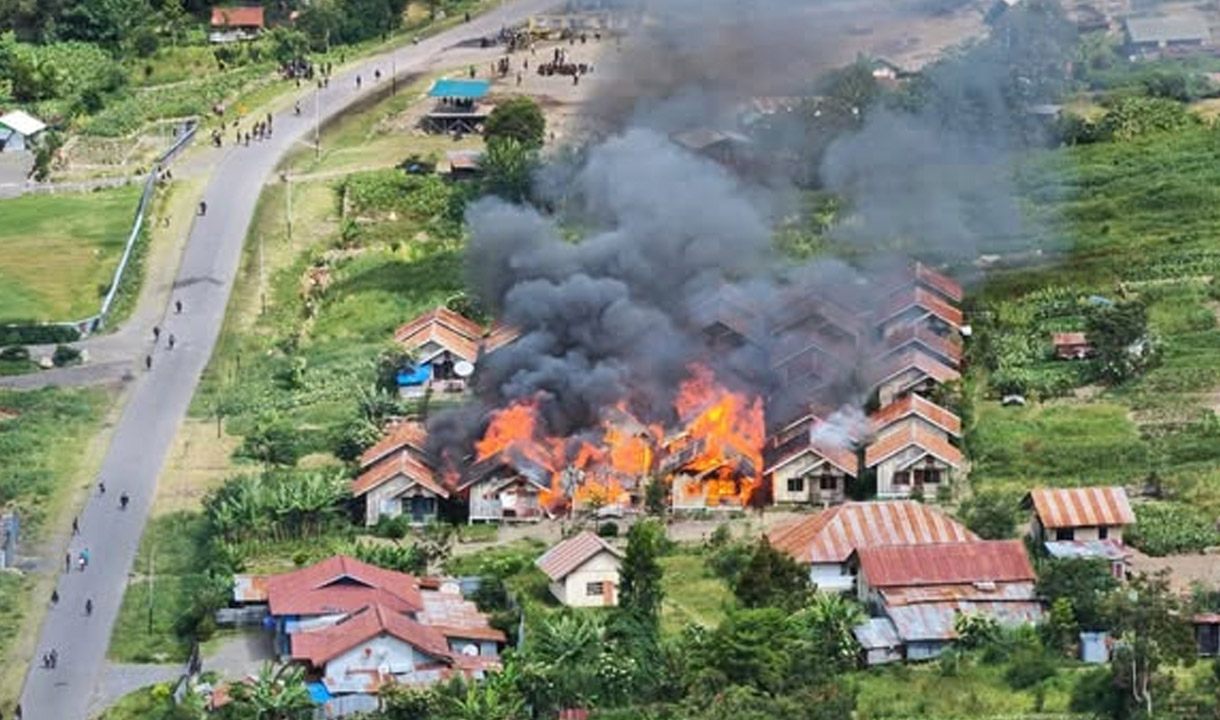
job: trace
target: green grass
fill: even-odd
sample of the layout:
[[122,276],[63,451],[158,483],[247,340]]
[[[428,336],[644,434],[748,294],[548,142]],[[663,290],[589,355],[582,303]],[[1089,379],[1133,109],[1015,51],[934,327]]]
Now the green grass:
[[732,593],[723,580],[714,576],[706,566],[704,556],[694,548],[679,545],[674,551],[659,559],[664,572],[662,584],[666,595],[662,609],[662,627],[666,633],[677,633],[685,626],[695,623],[711,628],[719,624],[725,615],[725,608],[734,601]]
[[140,191],[138,185],[124,188],[70,195],[36,195],[0,201],[0,279],[0,322],[20,320],[55,321],[77,320],[95,314],[119,260],[133,220]]
[[124,696],[98,716],[98,720],[171,720],[175,717],[180,717],[172,700],[172,688],[167,685],[156,685],[137,690]]
[[[859,691],[857,717],[861,720],[871,720],[875,718],[985,718],[990,716],[1014,718],[1023,717],[1036,718],[1034,689],[1018,691],[1012,690],[1003,678],[1005,666],[964,662],[956,675],[943,675],[937,662],[919,665],[889,666],[856,673],[851,676]],[[1042,713],[1066,713],[1072,685],[1077,671],[1061,669],[1057,675],[1044,683],[1046,693]]]
[[[177,662],[185,660],[189,652],[189,642],[176,632],[176,624],[191,605],[191,588],[200,564],[201,541],[204,529],[202,516],[194,513],[173,513],[152,519],[145,531],[112,635],[109,653],[111,659],[120,662]],[[152,602],[151,627],[149,621],[150,585]]]

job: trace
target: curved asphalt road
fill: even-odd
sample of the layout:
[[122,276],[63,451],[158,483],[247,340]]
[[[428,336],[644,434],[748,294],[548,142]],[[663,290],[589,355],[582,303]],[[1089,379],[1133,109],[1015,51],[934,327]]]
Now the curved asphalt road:
[[[72,539],[73,560],[86,547],[91,558],[88,570],[63,574],[58,585],[60,603],[47,614],[22,693],[22,706],[26,720],[75,720],[85,718],[90,695],[99,678],[114,623],[160,473],[173,440],[218,337],[241,256],[242,248],[262,186],[285,153],[297,143],[313,141],[313,92],[301,96],[302,117],[287,111],[274,116],[272,140],[228,150],[218,164],[206,191],[207,216],[195,219],[174,285],[173,296],[185,305],[182,315],[168,314],[151,371],[139,373],[100,471],[108,492],[103,496],[94,492],[80,518],[82,535]],[[488,35],[555,4],[556,0],[520,0],[414,45],[364,61],[333,77],[329,87],[318,95],[322,121],[339,114],[379,84],[373,82],[374,69],[380,69],[386,84],[393,59],[400,76],[408,75],[446,48],[465,39]],[[52,648],[59,652],[56,669],[43,669],[39,657]],[[118,510],[118,495],[128,491],[132,503],[126,511]],[[172,332],[179,342],[172,352],[165,349],[164,338]],[[83,614],[87,597],[95,604],[92,616]],[[363,76],[363,88],[356,90],[354,77]]]

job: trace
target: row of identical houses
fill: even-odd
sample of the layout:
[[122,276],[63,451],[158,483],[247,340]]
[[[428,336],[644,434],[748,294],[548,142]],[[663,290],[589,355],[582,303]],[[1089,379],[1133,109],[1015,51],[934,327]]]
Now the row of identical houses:
[[[845,501],[866,472],[876,482],[876,494],[884,499],[930,494],[960,478],[965,470],[959,417],[933,401],[945,384],[959,380],[962,364],[962,288],[949,278],[919,263],[876,279],[854,297],[797,286],[765,302],[734,286],[723,286],[692,303],[688,320],[713,351],[733,352],[765,364],[777,388],[766,400],[767,441],[762,451],[765,497],[776,503],[827,506]],[[389,428],[384,438],[362,456],[352,488],[368,525],[400,514],[419,524],[435,517],[442,502],[462,502],[472,521],[534,521],[547,516],[540,498],[551,486],[550,472],[524,458],[492,457],[467,469],[461,476],[442,477],[437,459],[428,455],[423,427],[408,421]],[[398,328],[393,340],[414,358],[398,373],[399,392],[405,397],[461,398],[484,359],[515,340],[518,332],[501,324],[486,327],[444,307],[429,311]],[[674,477],[671,505],[677,509],[715,508],[734,499],[706,494],[683,472],[681,455],[671,454],[632,477],[614,478],[635,504],[642,498],[644,477],[656,469]],[[827,405],[845,381],[854,384],[859,394],[874,397],[875,412],[861,421],[858,410]],[[626,417],[622,434],[663,447],[665,439],[651,436],[652,430]]]

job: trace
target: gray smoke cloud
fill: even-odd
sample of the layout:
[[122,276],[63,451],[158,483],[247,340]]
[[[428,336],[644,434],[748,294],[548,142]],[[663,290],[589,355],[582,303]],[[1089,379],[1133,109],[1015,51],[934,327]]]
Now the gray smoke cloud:
[[[947,62],[927,73],[923,95],[910,108],[884,104],[862,109],[857,122],[811,154],[808,147],[788,147],[783,163],[817,157],[817,171],[803,172],[846,201],[847,214],[833,234],[848,249],[852,264],[826,257],[796,266],[773,251],[773,228],[795,210],[790,187],[776,187],[774,167],[751,179],[680,147],[670,140],[674,133],[702,128],[734,129],[741,104],[758,95],[810,95],[819,72],[853,57],[841,42],[864,7],[897,21],[928,6],[915,1],[894,9],[818,0],[661,0],[645,4],[649,25],[623,44],[622,72],[592,103],[602,137],[542,171],[536,190],[555,215],[491,198],[469,208],[468,281],[486,308],[522,334],[479,364],[476,400],[429,422],[433,447],[469,449],[486,427],[488,411],[521,399],[539,398],[548,435],[572,436],[591,431],[607,408],[626,400],[645,421],[671,421],[673,395],[694,360],[711,365],[720,381],[767,398],[769,420],[790,418],[812,405],[851,406],[823,425],[822,432],[846,435],[859,429],[867,388],[871,337],[851,346],[799,321],[812,315],[860,317],[887,297],[877,279],[917,258],[966,261],[978,252],[980,237],[1021,235],[1021,217],[1010,177],[1012,153],[1030,140],[1024,107],[1051,86],[1053,54],[1015,30],[990,43],[982,56]],[[817,378],[778,373],[774,366],[811,336],[829,350],[818,358]],[[719,321],[748,341],[718,345],[706,332]],[[784,132],[784,143],[802,143],[803,132]],[[780,122],[808,121],[797,110]]]

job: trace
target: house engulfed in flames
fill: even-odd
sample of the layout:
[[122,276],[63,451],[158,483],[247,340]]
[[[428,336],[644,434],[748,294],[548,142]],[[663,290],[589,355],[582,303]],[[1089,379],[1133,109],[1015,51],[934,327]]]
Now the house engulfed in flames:
[[[754,349],[777,385],[767,397],[732,388],[707,365],[691,365],[675,396],[669,424],[648,423],[633,414],[625,401],[604,409],[599,427],[568,437],[549,436],[537,399],[520,400],[492,412],[470,458],[422,458],[424,466],[438,468],[436,481],[448,494],[447,500],[466,502],[471,521],[529,522],[577,511],[640,506],[649,482],[662,482],[674,509],[737,508],[774,502],[832,504],[844,501],[859,474],[876,471],[864,462],[871,444],[891,442],[894,431],[862,420],[856,428],[841,427],[841,411],[811,411],[826,404],[831,384],[853,376],[889,404],[908,396],[926,396],[959,375],[961,356],[961,288],[950,279],[918,263],[908,272],[882,278],[868,288],[872,310],[852,311],[848,302],[795,291],[762,308],[737,288],[727,287],[710,294],[690,314],[711,353]],[[962,463],[951,447],[958,439],[950,420],[927,426],[924,439],[950,460],[941,477],[952,482]],[[898,461],[883,468],[899,480],[886,483],[886,496],[904,496],[929,474],[920,466],[916,483],[901,485],[912,473]],[[917,408],[940,417],[953,415],[922,397]]]

